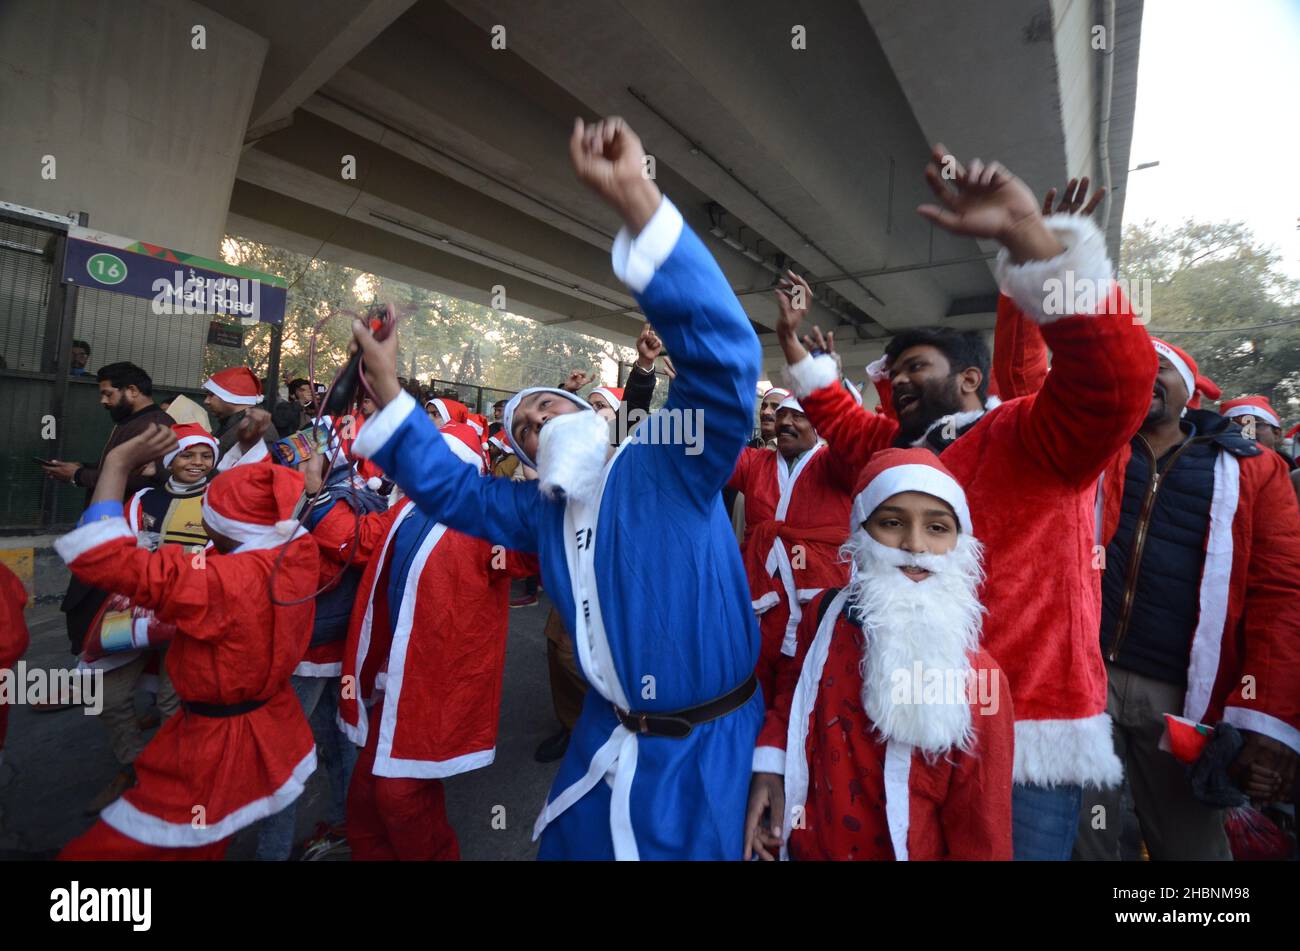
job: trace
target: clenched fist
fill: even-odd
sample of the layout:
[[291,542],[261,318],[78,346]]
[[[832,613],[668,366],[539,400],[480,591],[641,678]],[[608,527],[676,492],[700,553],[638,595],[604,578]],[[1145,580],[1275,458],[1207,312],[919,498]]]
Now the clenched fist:
[[662,197],[657,186],[647,175],[644,148],[637,134],[619,117],[610,117],[588,125],[580,118],[576,118],[570,141],[570,156],[577,177],[619,213],[634,236],[644,227],[659,206]]

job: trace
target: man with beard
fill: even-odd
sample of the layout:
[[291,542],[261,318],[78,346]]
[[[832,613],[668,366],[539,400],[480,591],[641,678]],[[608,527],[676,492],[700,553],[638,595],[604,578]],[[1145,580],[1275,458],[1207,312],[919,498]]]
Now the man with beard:
[[780,403],[775,415],[776,450],[744,448],[727,486],[744,495],[744,535],[742,546],[753,609],[760,619],[760,651],[756,675],[769,709],[775,697],[777,666],[782,655],[792,656],[803,606],[825,588],[843,585],[848,579],[847,567],[837,555],[846,537],[850,497],[856,472],[823,444],[798,401],[789,396]]
[[[612,453],[608,425],[580,397],[556,388],[530,388],[512,397],[505,414],[506,431],[522,463],[539,468],[537,482],[485,479],[455,459],[425,415],[396,388],[396,335],[377,343],[359,321],[353,330],[365,353],[365,373],[384,408],[364,429],[354,448],[378,461],[423,511],[450,527],[518,551],[539,553],[545,586],[570,632],[589,690],[545,809],[535,827],[541,858],[636,859],[740,859],[749,766],[763,712],[754,677],[758,641],[739,554],[719,497],[750,430],[761,349],[748,320],[718,267],[676,208],[643,173],[642,142],[620,118],[588,125],[576,120],[569,151],[577,176],[620,214],[624,224],[613,246],[613,270],[627,283],[681,369],[665,405]],[[645,437],[688,415],[702,427],[699,440]]]
[[[1100,645],[1106,661],[1110,713],[1116,724],[1115,739],[1148,851],[1153,859],[1231,859],[1221,811],[1196,799],[1184,767],[1159,748],[1166,712],[1208,724],[1231,723],[1245,740],[1229,772],[1239,787],[1259,804],[1288,794],[1293,786],[1300,744],[1300,511],[1294,503],[1286,466],[1279,454],[1262,449],[1228,418],[1186,406],[1197,388],[1197,364],[1183,349],[1153,338],[1159,369],[1141,430],[1116,455],[1103,477],[1102,540],[1106,543]],[[1100,804],[1109,816],[1119,815],[1119,792],[1090,794],[1080,818],[1077,855],[1090,859],[1119,859],[1119,822],[1107,822],[1101,829],[1088,820]]]
[[852,532],[843,550],[856,569],[849,587],[820,594],[800,625],[797,661],[786,669],[779,698],[768,714],[756,748],[746,829],[746,854],[772,861],[776,853],[799,860],[990,860],[1011,858],[1011,780],[1015,721],[996,661],[979,647],[982,607],[979,600],[981,547],[973,535],[964,491],[931,453],[922,449],[890,449],[879,453],[861,474],[852,503]]
[[[888,352],[896,421],[863,411],[843,389],[831,356],[809,357],[796,334],[802,313],[785,286],[778,331],[802,405],[832,451],[864,465],[875,450],[915,441],[937,452],[965,489],[988,554],[986,646],[1006,671],[1017,716],[1013,800],[1013,832],[1016,858],[1069,859],[1084,785],[1113,786],[1122,778],[1106,708],[1106,679],[1096,637],[1101,596],[1093,556],[1097,476],[1138,428],[1149,404],[1155,361],[1147,335],[1114,283],[1102,234],[1091,221],[1072,215],[1042,216],[1030,189],[998,165],[963,167],[937,145],[925,177],[944,206],[921,206],[920,214],[954,234],[999,240],[999,309],[1017,306],[1037,323],[1053,354],[1053,368],[1038,393],[987,409],[982,403],[989,354],[972,338],[948,332],[896,337]],[[1094,288],[1091,310],[1048,293],[1064,285],[1068,273],[1074,284]],[[955,178],[946,181],[939,168],[950,167]]]
[[[173,420],[152,400],[152,380],[144,370],[128,361],[105,365],[98,372],[100,403],[113,420],[114,426],[101,454],[99,464],[92,465],[54,460],[42,466],[49,477],[86,488],[88,499],[96,484],[100,468],[109,451],[144,431],[153,423],[171,427]],[[142,470],[132,473],[127,482],[126,498],[144,488],[160,484],[166,477],[159,474],[161,467],[154,473],[146,476]]]
[[[97,373],[101,404],[115,423],[96,466],[55,460],[42,466],[50,478],[85,487],[88,502],[97,484],[100,471],[110,451],[149,429],[155,423],[169,427],[173,424],[172,418],[153,402],[151,378],[143,369],[129,362],[119,362],[103,366]],[[87,630],[107,596],[107,592],[95,589],[73,575],[60,608],[66,614],[66,624],[72,653],[80,653]],[[147,475],[148,465],[131,472],[127,479],[122,501],[142,490],[160,485],[167,478],[161,456],[154,461],[154,472]],[[41,711],[62,709],[65,704],[50,703],[37,706]]]

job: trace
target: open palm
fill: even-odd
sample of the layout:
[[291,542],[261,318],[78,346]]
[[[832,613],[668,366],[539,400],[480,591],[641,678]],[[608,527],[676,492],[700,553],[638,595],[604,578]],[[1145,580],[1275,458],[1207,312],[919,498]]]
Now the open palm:
[[1003,240],[1020,225],[1038,218],[1038,204],[1032,192],[1024,182],[996,162],[985,165],[977,158],[966,168],[952,156],[942,144],[936,144],[925,172],[926,181],[942,205],[925,204],[918,208],[919,214],[952,233],[976,237]]

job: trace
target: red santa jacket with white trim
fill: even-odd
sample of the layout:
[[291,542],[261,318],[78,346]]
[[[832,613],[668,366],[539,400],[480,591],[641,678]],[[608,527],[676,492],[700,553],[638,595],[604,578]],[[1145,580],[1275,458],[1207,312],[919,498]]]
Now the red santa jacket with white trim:
[[[1239,727],[1266,734],[1300,752],[1300,606],[1300,511],[1285,463],[1274,452],[1243,458],[1221,451],[1201,582],[1201,617],[1189,652],[1188,687],[1182,715],[1198,722],[1216,723],[1223,718]],[[1048,377],[1047,345],[1036,327],[1008,300],[998,311],[993,372],[1017,395],[1036,392]],[[1108,545],[1119,524],[1124,482],[1133,447],[1127,442],[1108,463],[1101,482],[1099,544]]]
[[[394,625],[389,624],[388,594],[391,546],[404,518],[423,518],[406,499],[388,511],[362,517],[363,537],[353,561],[366,563],[344,651],[339,719],[341,728],[357,745],[364,746],[370,729],[380,729],[374,768],[376,776],[441,778],[489,765],[494,760],[507,635],[510,578],[537,574],[537,561],[435,524],[413,560],[401,611]],[[346,559],[352,533],[335,548]],[[368,706],[382,688],[382,706]]]
[[228,706],[264,700],[260,707],[235,716],[213,717],[182,711],[168,720],[136,760],[137,784],[100,814],[104,822],[137,841],[164,847],[190,847],[214,843],[295,801],[316,764],[313,736],[289,680],[310,639],[315,604],[274,604],[269,594],[273,568],[276,599],[289,603],[313,593],[319,572],[315,542],[302,536],[282,548],[253,549],[224,555],[211,551],[196,554],[172,544],[153,552],[140,548],[124,517],[94,521],[60,538],[55,546],[75,576],[88,584],[125,595],[131,603],[153,609],[160,620],[177,625],[165,662],[174,687],[182,701]]
[[[1275,451],[1242,458],[1221,449],[1216,464],[1205,559],[1200,584],[1200,614],[1189,653],[1188,684],[1182,716],[1210,724],[1225,720],[1240,728],[1268,735],[1300,753],[1300,510],[1286,464]],[[1109,544],[1119,524],[1124,481],[1132,450],[1128,443],[1114,456],[1102,480],[1102,545]]]
[[[981,599],[988,609],[983,644],[998,660],[1011,685],[1016,716],[1016,782],[1117,784],[1123,769],[1114,753],[1106,707],[1106,677],[1097,634],[1100,621],[1100,585],[1092,554],[1095,537],[1095,481],[1102,470],[1138,428],[1148,408],[1157,363],[1148,337],[1112,280],[1102,237],[1094,224],[1067,216],[1053,216],[1047,222],[1068,249],[1058,258],[1016,266],[1000,256],[998,270],[1003,289],[1038,324],[1055,357],[1052,371],[1037,394],[999,404],[943,452],[944,463],[966,490],[976,534],[984,544],[987,577]],[[818,356],[791,368],[802,405],[822,437],[847,461],[864,465],[872,453],[890,446],[899,428],[894,420],[865,412],[838,386],[833,359]],[[1067,300],[1064,315],[1044,314],[1044,285],[1054,279],[1063,282],[1071,270],[1077,287],[1084,278],[1112,289],[1093,314],[1075,315]]]
[[[21,580],[4,564],[0,562],[0,671],[12,667],[26,651],[29,643],[29,636],[23,613],[28,597]],[[6,703],[0,698],[0,761],[2,761],[8,711]]]
[[[844,464],[821,443],[799,458],[792,470],[778,450],[744,448],[727,486],[744,495],[745,532],[742,547],[755,610],[761,614],[790,598],[785,585],[791,584],[801,605],[825,588],[846,584],[849,566],[839,560],[839,549],[847,537],[852,490],[858,470]],[[791,643],[797,616],[789,631]]]
[[[927,757],[911,746],[883,736],[862,707],[862,630],[840,613],[817,620],[832,592],[823,592],[809,606],[799,626],[797,656],[784,662],[776,697],[757,740],[754,770],[782,772],[787,778],[787,798],[802,792],[790,789],[793,776],[805,790],[817,783],[822,808],[809,808],[785,828],[791,850],[820,859],[847,858],[854,836],[845,830],[871,818],[857,814],[866,806],[858,792],[846,774],[864,770],[884,774],[885,817],[896,860],[1009,860],[1012,856],[1011,815],[1011,782],[1014,753],[1014,716],[1001,669],[983,649],[969,655],[972,669],[989,701],[985,710],[978,692],[972,691],[971,718],[975,738],[968,751],[953,750],[943,757]],[[821,675],[805,697],[800,680],[817,637],[828,636]],[[855,751],[868,762],[855,760],[843,775],[809,775],[821,764],[855,756]],[[794,735],[805,739],[800,750],[788,750],[791,710],[797,704],[808,713]],[[815,761],[810,755],[820,727],[824,739],[840,740],[844,748],[822,749]],[[804,757],[802,764],[789,761],[791,754]],[[907,808],[896,805],[905,791]],[[875,744],[861,741],[874,735]]]

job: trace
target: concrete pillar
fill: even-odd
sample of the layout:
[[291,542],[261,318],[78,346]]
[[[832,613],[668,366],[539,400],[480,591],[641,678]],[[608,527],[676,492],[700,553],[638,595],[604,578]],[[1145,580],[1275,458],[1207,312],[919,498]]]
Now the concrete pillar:
[[[0,199],[54,212],[87,211],[93,228],[211,257],[217,255],[243,139],[268,44],[267,40],[189,0],[10,0],[0,5],[0,129],[4,130],[5,147],[0,151]],[[204,49],[194,49],[199,26]]]

